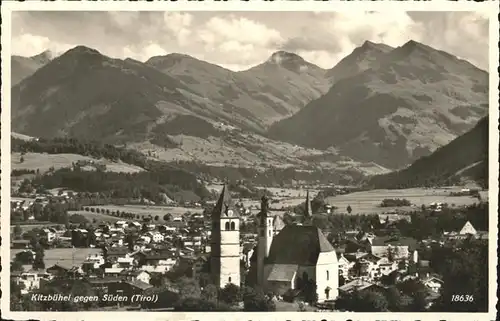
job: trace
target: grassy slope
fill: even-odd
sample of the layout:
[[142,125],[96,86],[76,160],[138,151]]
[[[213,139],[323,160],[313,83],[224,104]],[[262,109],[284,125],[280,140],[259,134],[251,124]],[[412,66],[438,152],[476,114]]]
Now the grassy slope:
[[409,167],[400,171],[373,177],[368,182],[369,185],[379,188],[388,188],[418,186],[447,185],[451,183],[455,183],[462,178],[468,178],[478,182],[483,186],[487,186],[488,174],[488,148],[489,122],[486,116],[470,131],[437,150],[433,154],[421,158],[416,161]]

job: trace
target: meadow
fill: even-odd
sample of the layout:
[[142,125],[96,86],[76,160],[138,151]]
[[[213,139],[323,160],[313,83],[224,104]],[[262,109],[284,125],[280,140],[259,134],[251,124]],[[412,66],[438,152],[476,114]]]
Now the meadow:
[[[48,268],[56,264],[62,265],[66,267],[76,265],[80,266],[90,254],[96,254],[101,253],[101,249],[97,248],[57,248],[53,249],[46,249],[44,252],[44,261],[46,268]],[[11,261],[15,256],[16,254],[23,251],[22,249],[11,249]],[[29,270],[32,266],[24,266],[25,270]]]
[[[203,209],[201,208],[174,207],[170,206],[156,206],[134,205],[103,205],[101,206],[89,206],[89,208],[93,208],[98,209],[102,212],[102,210],[107,211],[111,213],[119,211],[121,213],[123,212],[138,215],[142,218],[143,217],[147,217],[151,215],[152,217],[159,216],[158,222],[164,222],[163,218],[166,214],[170,214],[173,218],[177,217],[181,217],[184,213],[203,213]],[[91,219],[93,218],[105,220],[107,216],[116,220],[126,220],[128,219],[117,217],[112,216],[106,214],[93,213],[89,211],[79,211],[79,213],[87,217],[94,215]]]
[[[416,207],[427,206],[434,202],[446,203],[450,206],[454,207],[470,205],[478,202],[477,198],[466,196],[450,196],[450,192],[457,192],[461,190],[461,187],[451,187],[449,188],[416,188],[396,190],[387,190],[385,189],[356,192],[349,194],[327,197],[325,202],[338,208],[342,212],[346,211],[347,206],[351,206],[352,210],[352,214],[368,214],[372,213],[377,214],[393,211],[404,212],[413,211]],[[401,207],[380,207],[380,204],[383,199],[398,199],[396,198],[409,200],[413,206]],[[487,198],[487,192],[483,192],[481,195],[483,199]]]
[[21,154],[17,152],[13,152],[11,155],[11,164],[12,170],[32,170],[36,171],[38,169],[41,173],[45,173],[52,167],[56,170],[71,167],[73,163],[80,161],[93,161],[100,164],[106,165],[106,171],[116,172],[133,173],[145,170],[139,167],[121,162],[114,162],[104,159],[99,160],[94,158],[77,154],[57,154],[35,153],[27,153],[23,155],[23,162],[21,162]]

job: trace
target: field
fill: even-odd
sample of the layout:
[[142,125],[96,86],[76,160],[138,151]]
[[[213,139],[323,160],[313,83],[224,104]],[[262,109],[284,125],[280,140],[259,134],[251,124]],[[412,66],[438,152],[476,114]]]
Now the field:
[[[470,205],[479,201],[477,199],[469,196],[458,196],[460,197],[449,196],[450,192],[455,192],[460,191],[461,187],[455,187],[451,188],[440,188],[434,189],[416,188],[397,190],[375,190],[359,192],[331,197],[326,198],[326,202],[339,208],[339,211],[345,212],[348,205],[353,209],[352,214],[363,214],[388,212],[393,210],[402,211],[409,211],[414,209],[414,207],[379,207],[380,204],[383,199],[394,199],[396,198],[408,200],[417,207],[426,206],[433,202],[447,203],[451,206],[457,206]],[[483,198],[487,198],[487,192],[481,194]]]
[[[432,202],[448,203],[449,206],[457,206],[470,205],[479,201],[477,199],[469,196],[449,196],[450,192],[459,192],[463,187],[450,187],[448,188],[438,188],[434,189],[416,188],[397,190],[375,190],[359,192],[331,197],[326,198],[326,203],[338,207],[337,213],[344,213],[349,204],[353,210],[351,214],[379,214],[393,211],[402,212],[406,212],[411,211],[422,205],[428,206]],[[305,201],[306,191],[301,189],[279,188],[268,188],[273,194],[272,200],[277,200],[278,202],[271,202],[271,208],[279,209],[282,207],[286,207],[299,205]],[[402,207],[381,207],[379,206],[383,199],[408,199],[414,206]],[[246,208],[260,208],[260,200],[241,199]],[[313,199],[318,193],[318,189],[310,189],[310,198]],[[483,201],[488,198],[488,191],[480,192]],[[221,191],[219,186],[212,185],[208,188]]]
[[[133,205],[103,205],[101,206],[89,206],[89,208],[98,208],[101,210],[109,210],[111,213],[116,211],[129,213],[146,217],[150,215],[153,217],[159,216],[158,222],[163,222],[163,216],[170,213],[174,217],[179,217],[188,212],[193,213],[202,213],[204,209],[200,208],[174,207],[166,206],[155,206]],[[80,211],[79,213],[88,217],[91,215],[98,219],[97,214],[101,217],[102,220],[106,220],[107,217],[117,220],[124,220],[123,218],[119,218],[102,214],[95,213],[83,211]]]
[[74,215],[75,214],[79,214],[85,216],[91,223],[95,218],[97,222],[97,223],[104,222],[108,222],[113,223],[120,220],[124,220],[121,218],[112,216],[98,213],[94,213],[85,211],[68,211],[68,216]]
[[[101,252],[101,249],[95,248],[59,248],[55,249],[48,249],[44,251],[44,260],[46,268],[48,268],[58,263],[65,266],[79,265],[91,254],[96,254]],[[24,251],[21,249],[11,249],[11,261],[17,253]],[[25,266],[25,269],[29,269],[31,266]]]
[[23,156],[24,160],[23,162],[20,161],[21,155],[20,153],[11,153],[11,164],[12,170],[18,170],[22,169],[29,170],[35,170],[35,172],[38,168],[41,173],[47,172],[52,167],[56,170],[62,168],[66,168],[71,167],[73,162],[82,161],[93,161],[97,163],[106,165],[106,171],[121,172],[132,173],[142,171],[144,170],[137,166],[119,162],[113,162],[103,159],[99,160],[94,158],[77,154],[57,154],[27,153]]
[[[23,233],[26,232],[30,231],[36,228],[41,229],[58,225],[57,223],[47,222],[43,224],[31,224],[19,225]],[[11,233],[16,225],[14,224],[12,225],[10,225]]]

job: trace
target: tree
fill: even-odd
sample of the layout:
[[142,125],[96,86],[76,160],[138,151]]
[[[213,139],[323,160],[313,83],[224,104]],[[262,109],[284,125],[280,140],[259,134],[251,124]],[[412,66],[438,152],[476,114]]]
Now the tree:
[[[433,311],[450,312],[482,312],[487,311],[488,305],[488,284],[495,281],[488,279],[488,242],[477,240],[466,240],[461,245],[461,249],[446,248],[441,251],[439,256],[436,254],[431,260],[432,267],[444,277],[442,279],[444,284],[441,290],[441,295],[433,307]],[[473,302],[467,302],[453,301],[452,297],[458,294],[469,295],[473,296]],[[460,282],[455,281],[460,279]]]
[[212,302],[216,302],[218,298],[218,293],[217,288],[216,286],[212,284],[208,284],[208,285],[204,287],[201,293],[201,296],[204,300]]
[[154,218],[155,221],[158,221],[159,220],[159,216],[157,214]]
[[237,304],[241,299],[241,294],[240,289],[237,285],[230,283],[223,288],[219,291],[219,300],[228,304],[231,305]]
[[352,208],[349,204],[346,209],[349,214],[351,214],[352,210]]
[[44,251],[42,247],[41,246],[36,250],[35,255],[35,257],[32,265],[33,269],[43,269],[45,268],[44,257]]
[[12,272],[16,271],[17,272],[22,272],[23,270],[23,266],[21,262],[17,260],[13,260],[15,261],[12,261],[10,267]]
[[399,290],[395,287],[390,287],[387,291],[386,296],[388,303],[388,309],[392,312],[396,312],[405,311],[402,308],[401,294]]
[[176,283],[178,284],[178,288],[180,289],[180,293],[179,294],[181,298],[181,299],[190,298],[200,298],[201,296],[201,291],[200,287],[198,283],[195,279],[189,278],[184,276],[184,277],[179,278]]
[[172,216],[169,212],[167,215],[166,213],[163,217],[163,220],[166,221],[170,221],[172,218]]
[[215,302],[207,301],[200,298],[186,297],[187,298],[183,298],[175,305],[174,310],[177,311],[215,311],[217,310],[217,306]]
[[343,296],[338,299],[336,303],[336,307],[340,309],[344,309],[348,311],[361,312],[382,312],[387,311],[388,307],[388,303],[386,298],[382,293],[374,291],[354,291],[353,293]]
[[18,262],[22,265],[24,265],[33,264],[34,258],[33,254],[32,252],[28,250],[29,251],[25,251],[17,253],[14,259],[14,262]]
[[13,232],[15,240],[16,239],[20,239],[22,235],[22,229],[19,224],[15,224],[17,225],[15,226]]
[[260,288],[254,289],[250,287],[246,287],[243,292],[243,296],[244,310],[247,311],[275,311],[276,307],[274,302],[265,296],[264,292]]
[[427,293],[428,293],[427,289],[420,281],[411,279],[397,285],[398,289],[404,294],[412,298],[412,302],[409,310],[413,312],[420,312],[425,311],[427,303],[426,301]]
[[157,287],[159,287],[163,285],[164,280],[162,275],[158,273],[155,273],[151,275],[150,281],[149,283],[154,286]]
[[133,233],[128,233],[125,237],[125,243],[127,243],[127,248],[128,246],[129,251],[133,251],[134,249],[135,242],[137,238],[137,235]]
[[315,281],[311,279],[306,279],[308,280],[304,280],[303,279],[301,296],[303,299],[305,301],[312,305],[318,302],[317,286]]

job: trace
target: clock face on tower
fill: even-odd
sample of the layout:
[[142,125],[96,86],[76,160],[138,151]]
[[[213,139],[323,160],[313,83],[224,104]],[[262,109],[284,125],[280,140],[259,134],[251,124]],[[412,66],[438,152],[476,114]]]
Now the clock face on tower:
[[233,214],[233,210],[228,210],[227,212],[227,216],[232,216]]

